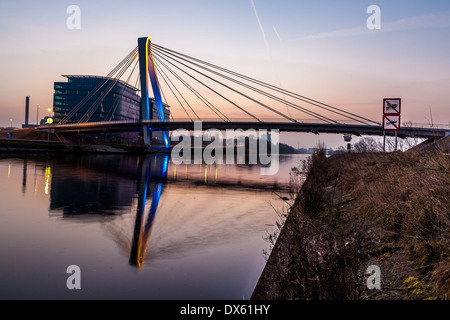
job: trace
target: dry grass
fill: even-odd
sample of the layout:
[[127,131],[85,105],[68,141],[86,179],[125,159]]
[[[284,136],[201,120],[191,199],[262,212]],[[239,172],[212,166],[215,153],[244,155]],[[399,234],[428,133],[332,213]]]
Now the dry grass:
[[[253,299],[368,299],[418,299],[435,298],[442,299],[450,294],[450,221],[449,204],[450,169],[449,156],[444,153],[397,152],[393,153],[373,153],[343,154],[327,159],[320,153],[315,155],[300,168],[293,171],[295,181],[303,181],[299,176],[308,175],[297,196],[272,252],[254,295]],[[369,262],[379,264],[383,271],[385,291],[371,296],[365,285],[365,271]],[[405,290],[405,281],[409,278],[415,278],[423,290]]]
[[366,246],[368,239],[364,223],[357,219],[343,217],[331,206],[329,189],[328,162],[323,153],[317,153],[303,165],[302,169],[294,169],[292,181],[302,181],[302,176],[307,176],[293,205],[281,232],[268,239],[274,246],[259,285],[253,295],[252,299],[276,299],[327,300],[358,299],[361,295],[363,279],[362,264],[365,260],[361,248]]
[[347,197],[358,199],[355,208],[355,214],[362,218],[374,221],[395,240],[402,249],[407,251],[412,260],[420,270],[423,280],[427,282],[431,288],[430,293],[438,297],[442,297],[450,293],[450,204],[449,200],[450,188],[450,167],[449,156],[443,153],[421,153],[417,152],[405,153],[398,153],[385,154],[373,153],[349,155],[343,155],[333,160],[333,166],[341,168],[340,181],[343,190]]

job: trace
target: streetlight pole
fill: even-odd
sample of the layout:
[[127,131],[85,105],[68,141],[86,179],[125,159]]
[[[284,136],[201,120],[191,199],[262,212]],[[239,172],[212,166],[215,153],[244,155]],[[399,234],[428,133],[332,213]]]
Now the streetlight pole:
[[[48,141],[50,141],[50,127],[48,127]],[[49,108],[47,109],[49,113],[49,119],[51,116],[51,110],[53,109]],[[48,126],[50,123],[51,122],[47,122]]]
[[39,107],[41,106],[37,105],[37,111],[36,124],[39,125],[38,119],[39,109]]

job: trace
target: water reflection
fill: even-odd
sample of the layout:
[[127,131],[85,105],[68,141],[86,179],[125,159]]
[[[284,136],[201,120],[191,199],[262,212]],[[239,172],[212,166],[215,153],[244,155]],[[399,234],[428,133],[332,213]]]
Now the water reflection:
[[[281,182],[275,177],[262,176],[258,174],[260,169],[259,165],[195,164],[187,164],[175,165],[170,163],[168,155],[155,155],[128,156],[118,155],[99,155],[79,156],[67,155],[45,160],[35,159],[34,168],[34,194],[38,189],[38,169],[43,171],[43,193],[49,196],[49,209],[51,216],[59,216],[80,222],[94,222],[99,220],[94,217],[105,216],[114,217],[125,213],[129,213],[129,209],[135,207],[135,217],[133,233],[130,246],[123,245],[129,249],[129,264],[142,269],[149,243],[153,222],[157,212],[160,199],[168,183],[175,184],[179,183],[184,187],[204,185],[215,187],[262,189],[266,188],[275,189],[287,187],[286,179]],[[22,185],[22,194],[25,194],[30,159],[26,156],[23,160]],[[8,172],[8,178],[11,174],[11,161],[9,161]],[[281,161],[287,161],[282,156]]]
[[[152,157],[146,154],[140,162],[140,168],[141,174],[139,182],[139,193],[133,239],[129,261],[131,265],[142,267],[145,253],[146,253],[152,225],[157,210],[161,195],[163,186],[163,181],[167,179],[167,172],[169,156],[167,155],[160,155]],[[145,213],[147,198],[147,193],[150,186],[150,194],[153,191],[150,208],[147,216]],[[151,165],[151,159],[154,159],[154,166]]]
[[26,157],[24,160],[23,166],[22,183],[22,194],[25,194],[27,179],[27,174],[28,160]]
[[[71,297],[58,283],[65,283],[65,268],[72,263],[81,266],[85,283],[97,291],[82,290],[84,298],[219,298],[239,299],[249,297],[264,265],[263,250],[267,244],[262,238],[276,221],[276,213],[269,203],[273,198],[272,191],[288,185],[288,173],[293,161],[281,156],[280,174],[272,177],[261,176],[259,165],[197,165],[174,165],[166,155],[133,156],[127,155],[92,155],[26,156],[8,157],[0,155],[0,173],[4,177],[0,182],[0,253],[5,258],[0,265],[0,283],[10,282],[11,292],[0,289],[0,297],[8,297],[15,292],[22,297]],[[36,278],[34,282],[17,280],[16,274],[34,274],[35,267],[47,272],[48,278]],[[118,290],[107,290],[112,287],[111,278],[118,285]],[[34,263],[18,262],[25,256]],[[53,274],[63,278],[53,284]],[[30,288],[27,294],[23,296],[23,288]]]
[[50,212],[62,212],[67,217],[89,214],[104,215],[114,215],[120,213],[121,209],[130,207],[136,192],[136,179],[138,176],[138,168],[136,162],[136,158],[130,157],[120,157],[109,155],[108,156],[70,157],[58,158],[53,161],[51,182],[50,207]]

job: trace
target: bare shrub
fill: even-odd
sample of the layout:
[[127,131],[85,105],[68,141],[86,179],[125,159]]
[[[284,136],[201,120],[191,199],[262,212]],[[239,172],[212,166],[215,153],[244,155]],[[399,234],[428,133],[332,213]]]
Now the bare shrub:
[[450,192],[449,157],[444,153],[411,152],[406,153],[399,152],[386,154],[354,154],[351,162],[346,161],[345,157],[341,157],[336,161],[335,166],[345,166],[345,173],[342,177],[343,191],[358,199],[358,213],[377,222],[401,242],[406,250],[409,250],[411,258],[421,270],[423,277],[428,278],[432,277],[432,287],[436,295],[450,294],[449,290],[450,246],[450,201],[448,196]]
[[[450,157],[444,153],[411,152],[383,153],[364,152],[339,154],[330,160],[318,153],[303,163],[302,169],[295,171],[295,177],[307,176],[289,213],[273,252],[277,263],[268,263],[271,271],[265,279],[271,294],[264,299],[361,299],[363,287],[362,267],[369,253],[380,244],[368,233],[366,225],[376,226],[379,234],[389,235],[389,239],[402,255],[414,262],[420,275],[419,281],[431,289],[423,293],[429,298],[449,296],[450,292],[450,182]],[[340,212],[341,203],[352,203]]]
[[382,143],[371,137],[364,137],[354,144],[354,151],[357,152],[379,152],[383,150],[383,148]]
[[291,292],[286,292],[284,298],[292,299],[311,300],[354,300],[360,298],[363,287],[363,278],[360,271],[365,257],[361,253],[360,249],[367,240],[364,226],[355,222],[350,222],[346,229],[337,233],[331,228],[324,227],[321,221],[300,213],[297,217],[297,227],[295,241],[292,246],[296,254],[291,254],[289,263],[290,267],[286,277],[293,289]]
[[[271,264],[269,259],[267,268],[271,270],[264,283],[270,283],[271,299],[333,300],[352,299],[360,299],[363,288],[363,276],[360,269],[365,259],[362,249],[368,241],[365,225],[359,220],[335,215],[329,200],[335,193],[327,187],[330,177],[327,170],[328,162],[324,153],[319,151],[303,162],[302,170],[294,169],[292,174],[293,180],[302,182],[301,187],[285,223],[276,225],[281,229],[271,234],[267,239],[272,243],[274,248],[271,254],[276,257],[277,265]],[[303,182],[302,176],[307,176],[307,180]],[[277,243],[273,242],[277,238]]]
[[327,176],[327,158],[323,149],[318,150],[313,155],[303,162],[302,168],[302,172],[307,178],[304,182],[300,190],[299,197],[299,204],[301,207],[303,212],[308,215],[313,215],[318,213],[323,207],[325,199],[325,189],[328,177]]

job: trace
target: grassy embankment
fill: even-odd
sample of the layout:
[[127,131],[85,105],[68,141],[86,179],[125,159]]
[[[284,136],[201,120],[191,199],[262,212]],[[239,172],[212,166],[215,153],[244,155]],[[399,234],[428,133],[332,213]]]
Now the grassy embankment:
[[[307,176],[284,222],[281,218],[278,231],[267,238],[273,243],[273,248],[252,298],[257,299],[325,299],[329,300],[346,299],[446,299],[450,292],[450,215],[449,211],[450,169],[449,155],[442,152],[397,152],[393,153],[355,153],[338,155],[327,159],[322,153],[317,153],[300,168],[293,168],[292,175],[295,181]],[[381,271],[381,290],[369,290],[366,285],[369,276],[366,272],[369,265],[378,265]]]

